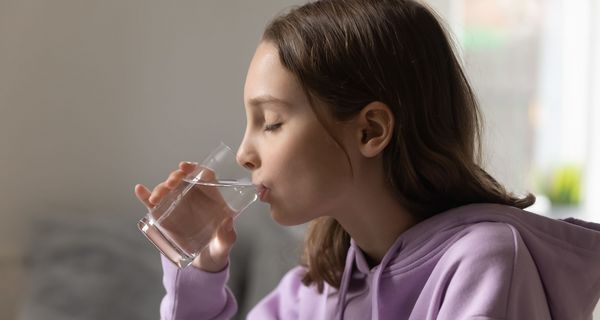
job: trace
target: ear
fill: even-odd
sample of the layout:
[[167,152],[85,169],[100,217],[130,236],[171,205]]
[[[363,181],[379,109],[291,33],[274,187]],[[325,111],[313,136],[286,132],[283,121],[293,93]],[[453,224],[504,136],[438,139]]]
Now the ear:
[[360,153],[364,156],[370,158],[374,157],[381,153],[388,144],[392,137],[394,126],[394,118],[393,114],[388,106],[381,102],[376,101],[370,103],[364,107],[356,118],[358,131],[357,135]]

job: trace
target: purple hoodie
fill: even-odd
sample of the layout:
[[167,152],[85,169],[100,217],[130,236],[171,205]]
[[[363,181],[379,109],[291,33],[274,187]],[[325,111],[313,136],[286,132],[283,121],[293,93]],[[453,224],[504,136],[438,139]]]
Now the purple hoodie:
[[[265,297],[248,315],[248,319],[264,320],[269,319],[446,319],[544,319],[567,320],[592,319],[592,312],[600,296],[600,225],[574,219],[554,220],[512,207],[492,204],[472,204],[447,211],[421,222],[400,235],[378,266],[369,269],[363,254],[353,241],[348,253],[341,286],[339,290],[325,284],[324,293],[318,293],[315,286],[306,286],[301,283],[304,268],[297,267],[288,272],[274,291]],[[236,300],[225,285],[228,274],[228,268],[219,273],[209,273],[190,267],[180,270],[163,257],[165,296],[161,304],[161,319],[228,319],[236,313]]]

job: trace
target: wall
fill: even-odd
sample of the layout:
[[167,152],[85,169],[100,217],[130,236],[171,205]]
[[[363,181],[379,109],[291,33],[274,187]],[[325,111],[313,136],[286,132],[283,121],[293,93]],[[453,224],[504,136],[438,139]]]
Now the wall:
[[243,83],[246,69],[265,22],[287,3],[280,1],[254,1],[251,5],[245,1],[223,3],[216,1],[166,3],[159,1],[103,1],[99,2],[61,1],[4,0],[0,6],[0,82],[1,193],[0,209],[5,219],[19,225],[1,224],[0,255],[13,254],[21,242],[26,221],[32,215],[69,211],[123,215],[138,215],[143,209],[132,196],[132,187],[137,182],[152,184],[157,182],[182,159],[197,159],[221,139],[237,148],[245,123],[242,100]]
[[11,319],[11,311],[22,293],[24,275],[20,267],[34,219],[69,213],[80,215],[109,215],[132,222],[144,213],[144,207],[137,202],[132,191],[135,183],[156,184],[183,159],[198,159],[221,140],[237,148],[245,127],[242,93],[246,70],[265,23],[274,15],[294,2],[277,0],[247,1],[185,1],[125,0],[79,1],[0,0],[0,215],[0,310],[2,319]]

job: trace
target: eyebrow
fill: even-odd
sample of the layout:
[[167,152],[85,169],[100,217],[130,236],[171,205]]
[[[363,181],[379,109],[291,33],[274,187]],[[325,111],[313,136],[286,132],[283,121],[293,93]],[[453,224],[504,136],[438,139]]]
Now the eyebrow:
[[248,104],[254,106],[258,106],[268,104],[277,104],[282,105],[286,107],[291,107],[292,105],[291,103],[285,100],[277,98],[273,96],[266,94],[268,95],[263,95],[259,96],[249,99]]

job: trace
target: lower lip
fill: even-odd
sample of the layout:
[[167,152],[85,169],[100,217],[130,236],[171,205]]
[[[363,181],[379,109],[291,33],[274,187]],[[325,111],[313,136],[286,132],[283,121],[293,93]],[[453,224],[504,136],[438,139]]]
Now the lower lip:
[[260,200],[261,201],[265,201],[266,198],[269,191],[269,189],[263,189],[263,191],[262,189],[258,195]]

